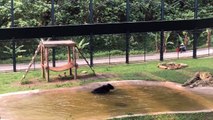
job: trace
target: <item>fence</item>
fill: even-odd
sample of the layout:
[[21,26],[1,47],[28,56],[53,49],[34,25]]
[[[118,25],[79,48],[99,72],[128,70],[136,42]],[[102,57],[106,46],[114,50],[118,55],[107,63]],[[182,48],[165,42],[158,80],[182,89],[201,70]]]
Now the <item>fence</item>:
[[[13,70],[16,71],[16,61],[15,44],[20,41],[17,39],[30,38],[35,38],[52,37],[56,38],[57,37],[76,36],[89,35],[90,49],[89,51],[90,55],[90,65],[93,66],[94,42],[94,35],[107,34],[121,34],[125,35],[125,63],[129,63],[130,39],[130,33],[147,32],[156,32],[160,31],[160,60],[162,61],[164,58],[164,40],[165,36],[164,35],[164,31],[173,31],[186,30],[190,30],[194,33],[193,52],[193,58],[197,57],[198,30],[200,29],[213,27],[213,18],[198,19],[198,1],[194,0],[194,20],[182,20],[164,21],[164,0],[161,0],[161,21],[153,21],[145,22],[141,21],[135,22],[130,22],[130,4],[129,0],[126,0],[126,22],[118,23],[105,23],[99,24],[93,23],[93,0],[90,0],[89,5],[89,14],[90,24],[72,25],[54,26],[55,19],[54,14],[54,0],[51,0],[51,17],[52,26],[40,27],[34,27],[18,28],[14,27],[14,9],[13,0],[11,0],[11,28],[1,28],[0,31],[1,36],[0,37],[1,43],[5,40],[12,39],[13,63]],[[53,49],[53,66],[55,66],[55,49]],[[144,46],[146,46],[146,42],[144,42]],[[144,54],[144,60],[145,58],[145,53]],[[145,51],[146,48],[144,47]]]

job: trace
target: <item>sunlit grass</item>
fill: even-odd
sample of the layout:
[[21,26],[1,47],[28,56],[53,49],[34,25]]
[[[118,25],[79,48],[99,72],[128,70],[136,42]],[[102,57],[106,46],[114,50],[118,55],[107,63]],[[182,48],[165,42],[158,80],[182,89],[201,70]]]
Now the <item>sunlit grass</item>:
[[183,114],[184,113],[178,114],[170,114],[154,115],[141,116],[133,117],[129,117],[123,118],[111,119],[114,120],[212,120],[213,118],[213,113],[211,112],[209,113],[199,113]]
[[[84,85],[93,82],[107,81],[120,80],[147,80],[166,81],[170,81],[183,84],[185,81],[193,76],[195,72],[200,71],[207,71],[213,73],[213,68],[212,66],[213,62],[212,58],[201,59],[193,59],[171,60],[174,62],[181,63],[185,63],[189,65],[189,67],[183,69],[175,70],[164,70],[157,68],[158,61],[145,62],[137,63],[126,64],[106,65],[95,65],[94,68],[97,76],[105,76],[103,77],[95,77],[91,75],[92,71],[86,66],[79,66],[78,73],[79,76],[83,76],[86,74],[81,71],[87,71],[86,75],[90,77],[81,77],[77,80],[71,80],[65,81],[61,80],[60,82],[54,83],[54,80],[59,78],[59,74],[64,77],[64,72],[50,72],[50,78],[52,82],[46,82],[41,76],[41,70],[30,71],[27,76],[24,82],[24,85],[20,85],[22,76],[25,72],[20,72],[0,73],[0,94],[5,93],[17,91],[37,89],[49,89],[63,87],[71,87],[75,86]],[[39,85],[30,84],[32,81]],[[65,71],[67,75],[68,75],[68,71]],[[163,62],[169,62],[168,60]]]

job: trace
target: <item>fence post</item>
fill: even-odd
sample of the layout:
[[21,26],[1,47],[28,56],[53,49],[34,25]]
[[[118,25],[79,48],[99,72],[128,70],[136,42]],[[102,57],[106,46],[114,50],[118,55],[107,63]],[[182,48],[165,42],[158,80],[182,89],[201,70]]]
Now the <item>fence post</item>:
[[[197,49],[198,35],[197,30],[195,29],[193,34],[194,38],[193,45],[193,58],[196,59],[197,57]],[[197,19],[198,15],[198,0],[194,0],[194,19]]]
[[[93,46],[94,48],[93,43],[93,33],[90,33],[90,39],[89,43],[90,49],[90,66],[93,66],[93,51],[94,50]],[[89,15],[90,24],[94,23],[93,22],[93,0],[90,0],[89,7],[90,14]]]
[[144,45],[143,43],[144,47],[144,62],[146,62],[146,49],[147,51],[146,39],[144,39]]
[[[51,25],[54,25],[55,23],[55,16],[54,13],[55,15],[54,1],[55,0],[51,0]],[[56,54],[55,48],[52,48],[52,64],[54,68],[56,66],[55,61],[55,52]]]
[[[128,29],[126,32],[126,63],[129,64],[129,45],[130,33]],[[129,0],[126,0],[126,21],[128,22],[129,21],[130,9],[130,5]]]
[[[164,30],[161,30],[161,35],[160,33],[161,38],[160,43],[160,61],[163,61],[164,45]],[[164,0],[161,0],[161,21],[164,20]]]
[[[12,52],[13,66],[13,71],[16,72],[16,48],[15,50],[16,44],[14,39],[12,39]],[[14,27],[14,0],[11,0],[11,27]]]

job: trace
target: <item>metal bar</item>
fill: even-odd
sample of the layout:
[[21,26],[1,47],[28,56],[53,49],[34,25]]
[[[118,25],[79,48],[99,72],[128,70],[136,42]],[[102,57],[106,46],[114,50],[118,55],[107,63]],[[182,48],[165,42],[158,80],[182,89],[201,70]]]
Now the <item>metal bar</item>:
[[[90,66],[93,66],[93,54],[94,50],[93,43],[93,34],[91,31],[89,35],[90,35],[89,47],[90,45]],[[93,22],[93,0],[90,0],[89,7],[90,14],[89,15],[90,24],[93,24],[94,20]]]
[[[16,47],[15,49],[16,45],[15,41],[16,40],[12,39],[12,52],[13,66],[13,71],[16,72]],[[14,25],[14,2],[15,1],[11,0],[11,26],[13,29]]]
[[[54,4],[54,0],[51,0],[51,24],[54,25],[55,23],[55,11]],[[56,59],[55,57],[56,51],[56,50],[53,46],[52,51],[52,66],[55,67],[56,65],[56,61],[55,63]]]
[[197,49],[198,35],[197,30],[194,30],[193,37],[194,37],[193,46],[193,58],[196,59],[197,57]]
[[194,18],[197,19],[198,17],[198,0],[194,0]]
[[12,41],[12,52],[13,56],[12,54],[13,62],[13,71],[16,72],[17,71],[16,68],[16,50],[15,49],[16,43],[14,39]]
[[177,55],[177,59],[179,59],[179,53],[180,43],[177,37],[178,37],[178,35],[176,31],[174,31],[174,36],[176,43],[176,49]]
[[146,52],[147,48],[146,43],[146,39],[144,39],[144,45],[143,43],[144,47],[144,62],[146,62]]
[[11,0],[11,27],[14,27],[14,0]]
[[53,26],[55,23],[55,13],[54,0],[51,0],[51,22]]
[[[161,35],[160,46],[160,61],[163,61],[164,47],[164,31],[162,27],[161,31]],[[164,19],[164,0],[161,0],[161,21],[165,20]]]
[[56,67],[56,57],[55,59],[56,52],[56,48],[54,46],[52,49],[52,66],[55,67]]
[[126,21],[128,22],[130,20],[130,16],[129,18],[130,14],[130,1],[128,0],[126,0]]
[[90,51],[90,66],[92,67],[94,65],[93,62],[93,54],[94,50],[93,45],[93,34],[91,32],[90,37],[89,45]]
[[189,20],[185,20],[165,21],[148,21],[132,22],[112,23],[92,24],[76,25],[56,26],[35,27],[15,28],[0,28],[0,39],[2,40],[16,38],[14,39],[25,38],[35,38],[50,37],[54,36],[55,37],[74,36],[89,35],[93,32],[93,35],[104,34],[115,34],[126,33],[127,30],[131,33],[140,32],[157,32],[162,30],[166,31],[185,30],[189,30],[198,29],[209,28],[213,27],[213,18],[204,18],[206,19]]
[[163,29],[160,33],[161,38],[160,41],[160,61],[163,61],[163,57],[164,49],[164,32]]
[[126,63],[129,64],[129,42],[130,34],[128,30],[126,33]]
[[[129,51],[130,47],[129,49],[129,43],[130,33],[127,29],[126,34],[126,62],[128,65],[129,61]],[[129,22],[130,10],[130,5],[129,0],[126,0],[126,21]]]
[[[193,37],[194,35],[193,48],[193,58],[196,59],[197,57],[197,46],[198,38],[198,34],[196,29],[194,29],[194,33]],[[198,0],[194,0],[194,19],[197,19],[198,17]]]

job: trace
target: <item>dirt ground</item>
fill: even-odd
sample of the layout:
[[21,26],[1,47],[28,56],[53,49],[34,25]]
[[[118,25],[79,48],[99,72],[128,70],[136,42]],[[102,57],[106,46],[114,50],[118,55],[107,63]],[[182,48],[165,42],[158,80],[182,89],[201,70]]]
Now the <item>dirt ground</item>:
[[13,83],[12,86],[17,87],[27,87],[29,88],[34,87],[38,87],[49,86],[60,85],[58,86],[65,84],[77,84],[83,81],[85,81],[94,80],[92,81],[99,79],[110,78],[114,78],[117,76],[113,74],[102,74],[96,73],[95,75],[91,74],[84,74],[78,75],[77,79],[73,79],[73,77],[69,76],[62,76],[58,77],[60,76],[55,76],[51,77],[51,78],[50,82],[44,81],[46,80],[33,79],[27,80],[27,82],[26,83],[16,82]]

